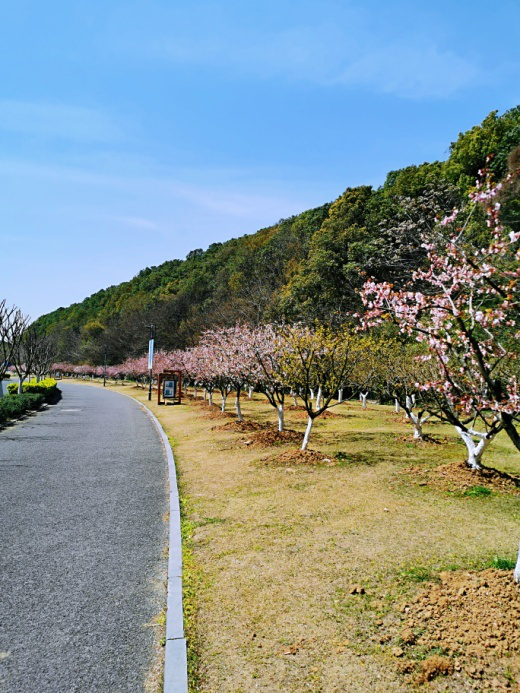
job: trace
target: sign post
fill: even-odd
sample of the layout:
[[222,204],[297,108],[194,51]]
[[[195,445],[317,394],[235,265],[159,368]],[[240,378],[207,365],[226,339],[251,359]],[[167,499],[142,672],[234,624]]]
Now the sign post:
[[149,383],[148,400],[151,401],[152,389],[152,375],[153,367],[154,345],[155,329],[153,323],[150,326],[150,333],[149,346],[148,359],[149,379]]

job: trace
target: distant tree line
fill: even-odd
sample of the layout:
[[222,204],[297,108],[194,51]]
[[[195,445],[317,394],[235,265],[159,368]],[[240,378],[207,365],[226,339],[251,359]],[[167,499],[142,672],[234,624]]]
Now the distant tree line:
[[[168,351],[196,345],[201,334],[209,329],[244,323],[255,325],[284,321],[337,326],[349,321],[349,315],[363,309],[359,291],[367,279],[390,283],[396,290],[405,289],[417,270],[426,266],[432,245],[443,246],[438,219],[454,208],[461,208],[484,167],[495,181],[504,180],[520,166],[520,106],[500,115],[495,111],[452,143],[447,161],[421,164],[390,172],[380,189],[364,186],[349,188],[335,201],[287,219],[253,234],[190,252],[185,260],[170,260],[157,267],[146,268],[130,281],[100,291],[81,302],[40,317],[34,329],[53,338],[59,358],[76,363],[102,364],[105,351],[110,365],[141,355],[147,347],[149,323],[155,323],[158,347]],[[512,231],[520,230],[519,179],[513,176],[500,191],[500,221]],[[489,245],[490,231],[484,210],[476,206],[464,230],[464,242],[477,248]]]

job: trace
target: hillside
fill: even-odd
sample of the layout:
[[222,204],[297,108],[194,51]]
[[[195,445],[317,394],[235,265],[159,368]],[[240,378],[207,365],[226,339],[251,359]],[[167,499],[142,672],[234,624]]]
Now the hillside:
[[[383,186],[377,189],[367,186],[349,188],[335,201],[284,220],[251,234],[190,252],[185,260],[169,260],[158,266],[144,269],[132,280],[99,291],[81,302],[52,312],[38,319],[37,326],[56,337],[60,358],[78,361],[101,362],[105,346],[110,362],[120,362],[127,356],[143,353],[148,337],[147,324],[156,323],[158,347],[168,349],[186,346],[194,341],[201,330],[215,324],[232,323],[238,320],[259,321],[279,318],[332,319],[357,305],[356,291],[365,274],[403,284],[424,259],[421,235],[431,230],[437,216],[461,204],[488,156],[492,155],[489,165],[497,179],[503,178],[509,169],[519,166],[515,151],[520,144],[520,105],[500,116],[494,111],[479,125],[460,135],[450,148],[450,156],[446,161],[414,165],[389,173]],[[503,197],[503,221],[515,229],[520,223],[520,204],[517,191],[511,185]],[[484,222],[475,217],[471,231],[476,241],[486,233]]]

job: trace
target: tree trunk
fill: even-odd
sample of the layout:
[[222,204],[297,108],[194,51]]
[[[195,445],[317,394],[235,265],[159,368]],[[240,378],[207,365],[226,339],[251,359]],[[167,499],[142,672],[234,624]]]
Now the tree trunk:
[[312,428],[313,422],[313,418],[309,416],[308,421],[301,449],[302,451],[306,450],[309,441],[310,433]]
[[313,388],[310,388],[310,400],[313,401],[314,401],[315,395],[314,397],[314,392]]
[[293,398],[294,406],[296,407],[298,403],[297,402],[297,397],[295,393],[293,393]]
[[208,394],[208,405],[211,406],[213,405],[213,392],[210,391]]
[[396,398],[395,400],[395,413],[399,413],[400,409],[399,401]]
[[281,403],[277,408],[278,418],[278,431],[280,432],[284,431],[284,407]]
[[322,392],[321,385],[318,389],[316,400],[315,409],[317,410],[320,408],[322,399]]
[[414,439],[423,440],[423,429],[422,427],[423,423],[422,418],[410,411],[409,417],[413,423],[414,427]]
[[365,392],[367,393],[360,393],[360,397],[362,402],[362,408],[365,409],[367,408],[366,402],[369,392]]
[[[459,427],[455,427],[466,446],[468,454],[467,464],[471,468],[477,470],[481,470],[481,460],[485,451],[492,439],[479,432],[471,431],[464,431]],[[480,438],[478,444],[475,444],[473,437],[476,436]]]
[[197,396],[197,387],[195,383],[194,382],[193,390],[193,394],[194,400]]
[[338,391],[338,404],[343,402],[343,388],[340,388]]
[[252,399],[253,393],[253,387],[249,387],[248,392],[248,398],[251,399]]
[[18,394],[23,394],[23,384],[25,380],[25,378],[21,376],[19,378],[18,390]]
[[224,414],[226,407],[226,405],[227,395],[223,395],[222,397],[222,401],[221,410]]
[[207,390],[208,389],[204,388],[203,393],[203,401],[206,402],[207,400]]
[[517,561],[514,572],[514,580],[516,583],[520,583],[520,548],[519,546],[519,551],[517,559]]
[[243,422],[243,419],[241,411],[240,400],[240,389],[237,389],[237,392],[235,400],[235,405],[238,421]]

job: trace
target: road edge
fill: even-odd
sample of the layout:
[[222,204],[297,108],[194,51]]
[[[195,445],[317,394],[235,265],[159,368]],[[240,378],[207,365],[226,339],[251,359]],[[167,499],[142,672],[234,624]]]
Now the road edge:
[[130,395],[112,390],[107,390],[131,399],[143,409],[153,422],[160,436],[167,459],[170,495],[169,510],[169,542],[167,588],[166,633],[163,687],[163,693],[187,693],[188,689],[187,662],[187,649],[184,634],[182,599],[182,551],[180,513],[180,506],[175,461],[168,437],[159,421],[146,405]]

